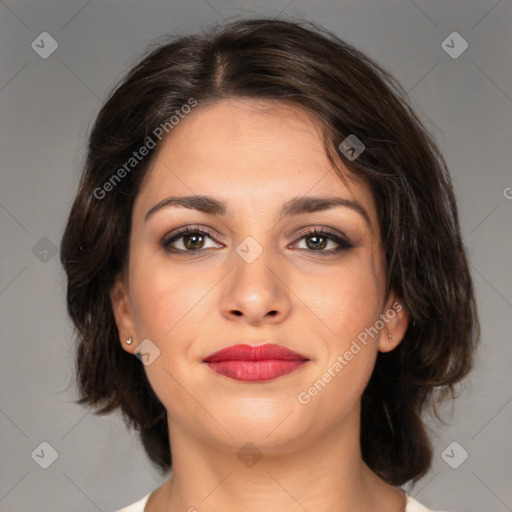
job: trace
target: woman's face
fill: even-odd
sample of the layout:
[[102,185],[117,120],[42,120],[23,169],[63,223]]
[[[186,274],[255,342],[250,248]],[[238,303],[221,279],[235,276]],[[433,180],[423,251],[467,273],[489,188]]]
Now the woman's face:
[[[164,141],[136,199],[133,210],[127,282],[119,281],[112,294],[123,349],[133,353],[144,339],[145,369],[152,387],[167,410],[171,428],[184,429],[201,440],[235,449],[250,441],[259,448],[276,451],[296,448],[339,428],[356,428],[358,423],[360,398],[372,372],[378,350],[391,350],[400,342],[406,327],[405,311],[392,311],[395,296],[385,297],[385,264],[374,202],[369,189],[351,180],[341,180],[326,155],[320,132],[310,113],[281,104],[237,99],[197,108],[178,124]],[[204,358],[221,349],[238,344],[254,345],[278,344],[304,356],[308,361],[294,364],[282,362],[208,364]],[[206,196],[224,204],[223,214],[173,204],[151,209],[171,196],[177,198]],[[258,372],[265,364],[289,372],[267,379]],[[317,198],[339,198],[341,202],[324,209]],[[240,381],[236,372],[240,368],[263,380],[255,381],[242,372]],[[193,233],[175,235],[184,226]],[[128,335],[135,339],[132,345],[123,344]],[[328,234],[311,234],[315,228]]]

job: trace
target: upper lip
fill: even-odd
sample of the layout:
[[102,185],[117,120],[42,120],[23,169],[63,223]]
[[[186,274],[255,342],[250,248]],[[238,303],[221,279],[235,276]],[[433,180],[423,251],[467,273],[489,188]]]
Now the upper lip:
[[205,362],[234,361],[238,361],[242,360],[249,361],[276,360],[297,361],[308,360],[308,358],[281,345],[268,343],[266,344],[254,346],[246,344],[239,344],[226,347],[211,354],[204,359]]

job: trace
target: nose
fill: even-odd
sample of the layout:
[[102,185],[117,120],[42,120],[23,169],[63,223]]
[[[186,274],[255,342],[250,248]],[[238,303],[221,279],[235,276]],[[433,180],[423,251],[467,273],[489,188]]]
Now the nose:
[[287,285],[285,271],[279,265],[279,259],[273,250],[265,249],[254,242],[247,245],[240,244],[238,251],[232,255],[233,270],[227,275],[228,279],[222,294],[221,301],[222,314],[228,319],[246,323],[254,326],[264,324],[276,324],[282,322],[289,316],[291,309],[290,291]]

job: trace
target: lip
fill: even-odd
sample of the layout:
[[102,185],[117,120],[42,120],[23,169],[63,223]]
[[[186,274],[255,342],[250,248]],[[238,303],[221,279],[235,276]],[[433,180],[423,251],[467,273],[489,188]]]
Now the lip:
[[207,356],[204,361],[215,372],[238,381],[259,382],[271,380],[295,371],[306,364],[310,360],[303,355],[277,344],[266,344],[255,346],[244,344],[239,344],[224,348]]

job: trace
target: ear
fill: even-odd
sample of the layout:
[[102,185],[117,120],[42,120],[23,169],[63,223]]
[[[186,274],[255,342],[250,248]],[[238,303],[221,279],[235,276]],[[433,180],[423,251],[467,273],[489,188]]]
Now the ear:
[[378,349],[382,352],[388,352],[396,348],[403,339],[409,323],[409,316],[403,303],[393,290],[391,291],[384,310],[381,317],[385,325],[381,331]]
[[[132,354],[134,353],[134,349],[137,345],[135,325],[129,293],[129,289],[126,280],[123,276],[119,276],[116,280],[111,290],[110,296],[114,315],[119,334],[121,345],[123,349]],[[132,338],[132,343],[128,345],[125,341],[129,338]]]

